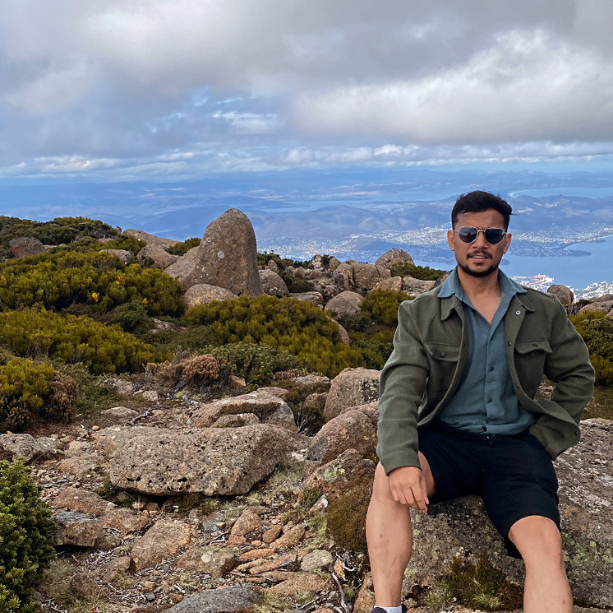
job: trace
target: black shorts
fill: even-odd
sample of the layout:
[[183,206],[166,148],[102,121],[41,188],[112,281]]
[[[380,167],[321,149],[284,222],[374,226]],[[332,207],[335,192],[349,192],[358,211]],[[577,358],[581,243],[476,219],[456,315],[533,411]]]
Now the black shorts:
[[508,537],[509,530],[514,523],[524,517],[534,515],[548,517],[560,526],[557,489],[558,484],[551,458],[537,438],[527,432],[515,436],[472,434],[438,421],[433,426],[419,430],[419,448],[429,462],[435,484],[435,495],[430,499],[431,503],[443,502],[471,494],[481,495],[487,512],[495,527],[505,539],[505,545],[509,554],[514,557],[520,557],[519,553]]

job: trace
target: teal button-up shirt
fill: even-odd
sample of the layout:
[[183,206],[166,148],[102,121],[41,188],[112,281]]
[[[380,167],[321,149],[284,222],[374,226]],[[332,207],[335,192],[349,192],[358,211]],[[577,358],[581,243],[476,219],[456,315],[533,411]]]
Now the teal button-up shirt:
[[454,294],[462,302],[469,335],[469,355],[459,388],[439,416],[441,420],[452,426],[474,433],[514,435],[525,430],[536,422],[534,416],[521,406],[515,393],[509,370],[505,349],[504,319],[514,295],[527,291],[499,270],[499,281],[501,289],[501,300],[491,324],[474,308],[464,291],[454,270],[442,287],[438,297],[443,298]]

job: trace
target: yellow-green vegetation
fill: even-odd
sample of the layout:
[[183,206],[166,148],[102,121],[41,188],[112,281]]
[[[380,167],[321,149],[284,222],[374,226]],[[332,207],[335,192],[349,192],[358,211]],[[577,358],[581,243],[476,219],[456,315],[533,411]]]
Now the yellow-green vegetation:
[[598,312],[588,312],[580,315],[570,316],[569,318],[586,343],[590,352],[590,360],[596,372],[596,383],[603,385],[613,385],[613,320],[606,317],[604,313]]
[[13,259],[0,265],[0,301],[9,309],[26,308],[34,305],[56,310],[63,309],[78,303],[95,305],[99,311],[108,311],[118,305],[135,301],[142,303],[150,315],[180,315],[184,309],[181,286],[177,281],[155,268],[144,268],[138,264],[125,265],[119,258],[110,254],[94,252],[79,253],[71,251],[53,254],[49,253],[17,260]]
[[424,280],[437,280],[448,271],[419,266],[405,262],[398,262],[389,269],[392,276],[410,276],[417,279]]
[[29,469],[24,466],[20,459],[13,464],[0,460],[0,610],[4,613],[30,613],[38,610],[39,604],[29,602],[33,586],[37,585],[42,578],[43,573],[55,554],[53,546],[56,528],[51,519],[51,511],[47,505],[40,500],[38,488],[30,475]]
[[200,245],[201,239],[194,237],[185,240],[174,245],[166,249],[167,252],[173,255],[182,256],[186,253],[191,249],[196,247]]
[[21,357],[49,358],[68,363],[81,363],[93,374],[131,372],[140,371],[147,362],[159,362],[172,358],[169,354],[157,351],[114,325],[108,326],[98,323],[87,317],[69,315],[65,316],[43,310],[25,310],[0,313],[0,344],[4,345],[14,354]]
[[502,610],[512,610],[521,608],[523,599],[523,592],[521,587],[509,582],[502,571],[494,566],[489,560],[485,551],[475,563],[457,558],[453,560],[449,572],[429,592],[426,597],[427,604],[434,609],[438,610],[449,605],[454,601],[469,608],[489,611]]
[[26,359],[12,358],[0,367],[0,431],[21,431],[27,427],[35,415],[54,421],[68,422],[74,417],[77,394],[77,385],[72,378],[62,373],[55,371],[49,363],[37,363]]
[[380,289],[376,289],[368,294],[362,304],[362,310],[371,314],[375,323],[387,326],[397,327],[398,319],[397,315],[400,304],[404,301],[410,298],[405,292]]
[[4,216],[0,216],[0,259],[11,258],[12,254],[9,247],[9,243],[13,238],[24,237],[38,238],[45,245],[59,245],[73,243],[85,238],[90,238],[95,240],[101,238],[113,238],[119,235],[118,230],[100,221],[81,217],[60,217],[48,222],[39,222]]
[[367,550],[365,526],[366,516],[370,500],[372,479],[362,479],[356,483],[352,489],[334,501],[330,503],[327,513],[327,535],[333,539],[336,546],[353,552],[366,554]]
[[190,309],[185,316],[185,320],[192,325],[209,325],[221,344],[230,343],[257,343],[276,347],[281,351],[286,351],[309,364],[310,368],[331,377],[335,376],[346,367],[362,366],[360,351],[347,346],[342,343],[337,325],[324,313],[311,303],[290,298],[279,298],[263,295],[256,298],[243,297],[201,305]]

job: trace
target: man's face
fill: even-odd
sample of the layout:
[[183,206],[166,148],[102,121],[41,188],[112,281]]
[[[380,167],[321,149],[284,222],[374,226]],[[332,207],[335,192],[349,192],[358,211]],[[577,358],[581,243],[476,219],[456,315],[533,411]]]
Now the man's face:
[[499,228],[504,230],[504,217],[492,208],[485,211],[474,213],[465,213],[458,215],[454,231],[448,231],[447,236],[450,249],[454,252],[458,265],[466,274],[476,277],[485,277],[497,271],[498,267],[503,255],[507,252],[511,241],[511,234],[507,233],[499,244],[493,245],[486,241],[484,234],[480,231],[474,242],[468,244],[461,241],[456,230],[464,226],[471,226],[481,230],[489,228]]

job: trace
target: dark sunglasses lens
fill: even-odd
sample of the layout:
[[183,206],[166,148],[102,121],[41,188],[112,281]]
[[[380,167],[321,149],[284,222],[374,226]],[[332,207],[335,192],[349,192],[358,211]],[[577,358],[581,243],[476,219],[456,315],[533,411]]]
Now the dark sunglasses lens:
[[494,228],[489,228],[484,231],[484,235],[487,242],[491,244],[496,244],[500,243],[503,238],[505,233],[502,229]]
[[477,228],[473,227],[461,227],[458,232],[458,235],[461,240],[466,243],[471,243],[475,241],[477,237],[478,233]]

